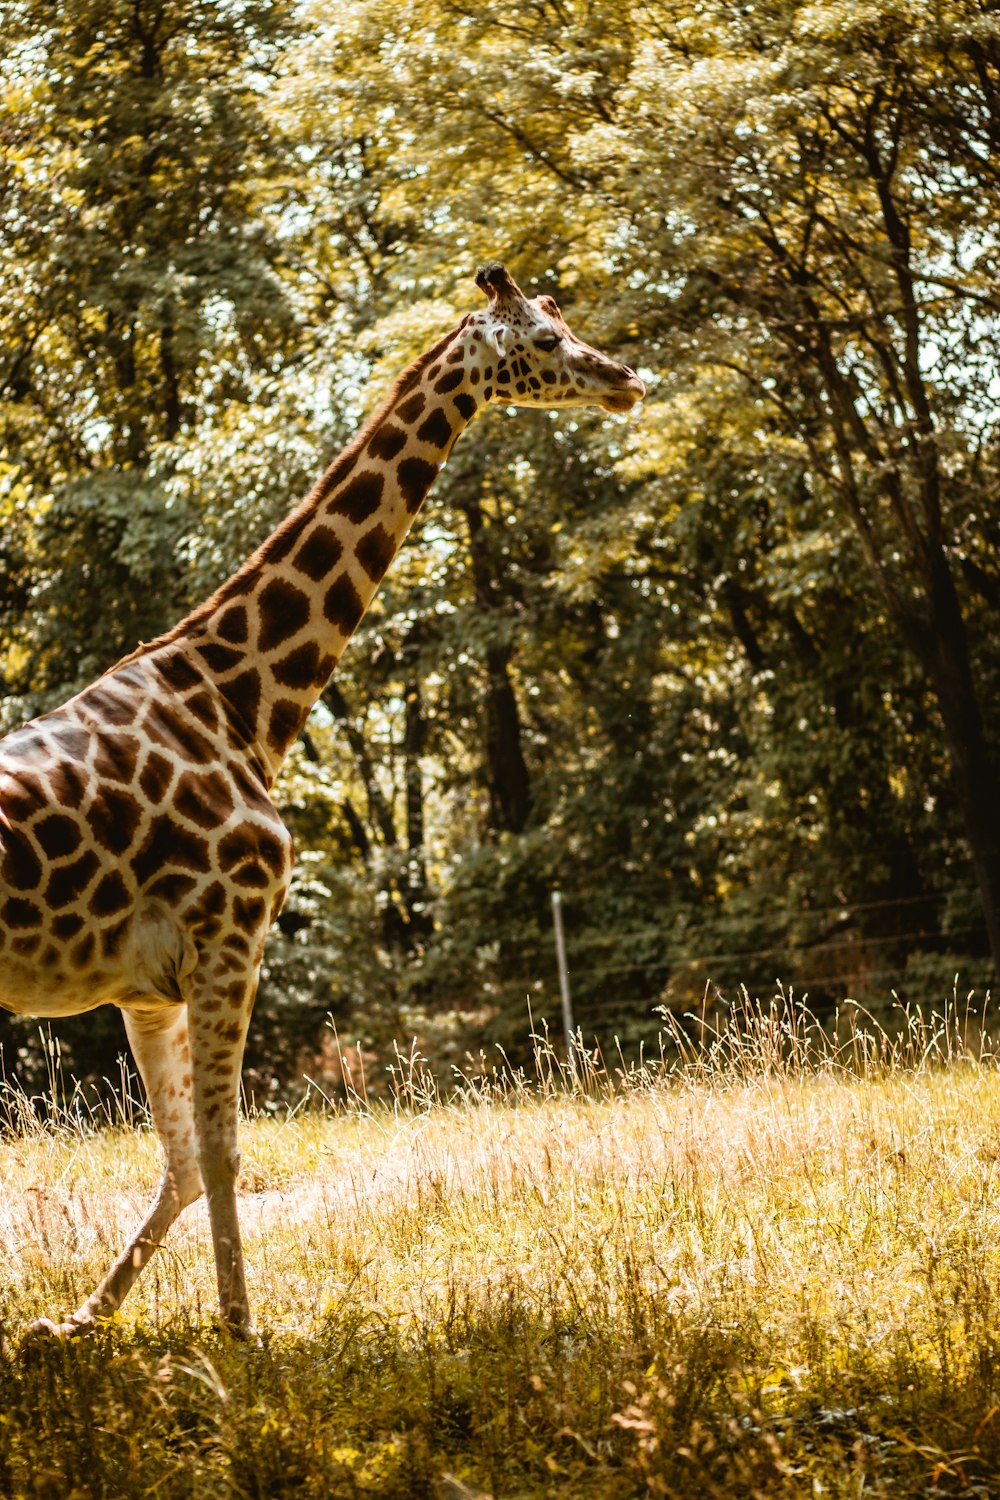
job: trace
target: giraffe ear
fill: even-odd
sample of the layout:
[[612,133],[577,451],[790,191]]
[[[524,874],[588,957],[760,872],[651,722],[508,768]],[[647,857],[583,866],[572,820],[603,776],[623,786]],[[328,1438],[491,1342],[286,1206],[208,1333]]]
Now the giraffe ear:
[[510,331],[504,324],[494,323],[487,326],[484,330],[486,341],[491,344],[499,358],[504,358],[507,351],[507,346],[510,336]]

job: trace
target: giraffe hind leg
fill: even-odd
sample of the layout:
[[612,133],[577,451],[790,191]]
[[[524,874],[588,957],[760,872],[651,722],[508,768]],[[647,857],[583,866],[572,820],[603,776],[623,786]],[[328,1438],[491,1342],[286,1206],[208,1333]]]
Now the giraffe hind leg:
[[115,1311],[183,1208],[200,1196],[202,1190],[193,1113],[187,1006],[179,1005],[166,1009],[161,1002],[146,1007],[139,1003],[125,1012],[125,1025],[164,1153],[164,1171],[156,1198],[125,1250],[96,1288],[72,1315],[58,1323],[46,1318],[36,1320],[25,1330],[25,1341],[40,1337],[70,1338],[88,1331]]

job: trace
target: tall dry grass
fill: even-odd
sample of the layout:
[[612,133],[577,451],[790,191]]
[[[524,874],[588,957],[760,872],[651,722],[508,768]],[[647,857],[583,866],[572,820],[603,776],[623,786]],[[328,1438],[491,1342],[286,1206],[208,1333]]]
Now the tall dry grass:
[[[953,1000],[939,1015],[903,1014],[887,1029],[851,1010],[826,1029],[790,996],[665,1025],[661,1054],[632,1064],[578,1050],[576,1084],[542,1036],[530,1071],[478,1059],[444,1096],[417,1054],[397,1055],[389,1103],[349,1100],[246,1122],[241,1207],[261,1347],[235,1348],[210,1331],[215,1281],[205,1214],[191,1210],[110,1329],[92,1343],[8,1360],[0,1373],[0,1483],[30,1494],[30,1451],[43,1438],[55,1485],[85,1486],[79,1493],[394,1495],[871,1495],[1000,1493],[1000,1232],[1000,1090],[988,1018]],[[26,1317],[71,1307],[101,1273],[155,1184],[159,1156],[150,1130],[88,1117],[80,1099],[54,1078],[44,1124],[30,1101],[8,1094],[0,1214],[0,1318],[10,1335]],[[90,1411],[106,1408],[107,1440],[86,1444],[60,1413]]]

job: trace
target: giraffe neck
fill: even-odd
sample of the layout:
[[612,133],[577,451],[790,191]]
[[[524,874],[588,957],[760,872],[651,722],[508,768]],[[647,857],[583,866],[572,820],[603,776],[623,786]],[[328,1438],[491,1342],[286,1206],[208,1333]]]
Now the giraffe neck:
[[276,773],[363,615],[457,437],[491,395],[496,359],[477,332],[467,338],[463,327],[455,330],[404,372],[385,401],[307,497],[209,601],[145,651],[181,646],[189,663],[214,680],[247,744],[248,753],[257,759],[269,781]]

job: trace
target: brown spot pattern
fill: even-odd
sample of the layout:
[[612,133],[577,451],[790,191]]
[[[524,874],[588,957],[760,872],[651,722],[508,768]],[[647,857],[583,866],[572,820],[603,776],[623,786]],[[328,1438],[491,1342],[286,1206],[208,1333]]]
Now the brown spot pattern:
[[370,517],[381,503],[384,484],[383,475],[375,473],[362,473],[352,480],[332,501],[332,509],[358,525]]
[[241,720],[250,728],[254,725],[258,714],[261,692],[261,680],[259,671],[255,668],[250,668],[222,686],[223,693]]
[[113,958],[119,950],[125,937],[130,929],[132,920],[130,914],[116,923],[104,929],[101,934],[101,948],[104,958]]
[[462,369],[456,369],[447,372],[436,381],[434,389],[441,394],[446,394],[456,389],[463,381],[464,376]]
[[220,917],[225,911],[227,903],[227,892],[221,881],[215,880],[203,891],[198,904],[198,916],[206,918]]
[[35,811],[47,805],[49,800],[44,785],[36,777],[23,772],[17,781],[9,785],[4,792],[3,806],[6,817],[13,823],[27,821]]
[[95,941],[93,934],[87,933],[73,949],[70,956],[73,963],[79,968],[86,968],[89,964],[94,952]]
[[272,708],[268,726],[268,741],[273,748],[281,749],[288,745],[298,732],[307,714],[307,710],[300,703],[286,699],[278,699]]
[[446,447],[452,435],[452,426],[443,409],[439,406],[432,411],[417,430],[416,436],[420,440],[440,449]]
[[90,743],[90,735],[81,727],[73,725],[60,725],[54,731],[54,738],[58,752],[64,759],[80,761],[85,759]]
[[414,514],[419,508],[438,471],[437,465],[415,457],[403,459],[398,468],[398,479],[400,490],[409,511]]
[[203,763],[211,759],[213,750],[211,741],[198,731],[187,721],[165,704],[157,704],[154,711],[148,715],[145,726],[148,737],[172,754],[180,757],[189,762]]
[[104,875],[95,888],[90,899],[90,907],[92,914],[99,918],[109,916],[123,909],[131,900],[130,894],[119,872],[115,870]]
[[160,673],[169,686],[179,693],[184,693],[200,684],[202,680],[200,675],[179,649],[169,654],[164,653],[157,658],[157,666]]
[[[451,332],[402,376],[382,410],[387,413],[332,464],[311,495],[221,590],[158,643],[134,653],[68,705],[4,747],[4,827],[0,841],[0,948],[54,985],[69,986],[75,964],[71,993],[87,1001],[110,996],[127,1005],[142,998],[131,986],[141,982],[149,995],[191,1000],[192,1055],[182,1037],[166,1042],[165,1066],[178,1065],[160,1086],[161,1120],[184,1123],[183,1095],[198,1082],[200,1128],[231,1127],[240,1053],[266,930],[282,906],[292,848],[266,791],[275,762],[302,725],[310,701],[334,665],[338,634],[350,636],[401,541],[400,504],[415,515],[440,467],[412,450],[443,459],[458,428],[494,390],[483,337],[475,328],[478,351],[466,371],[466,342]],[[512,399],[512,370],[519,391],[543,389],[520,343],[500,373],[505,399]],[[134,929],[137,951],[153,965],[143,978],[123,969],[121,956]],[[177,1183],[197,1180],[194,1156],[178,1167]],[[116,1298],[129,1253],[107,1283]],[[501,267],[491,267],[493,289],[508,284]],[[180,976],[197,964],[191,988],[182,993]],[[152,916],[153,945],[144,947],[146,916]],[[220,1165],[234,1156],[230,1143],[220,1146]],[[174,909],[168,913],[144,899],[151,894]],[[184,1151],[193,1152],[193,1132],[185,1127]]]
[[396,458],[407,442],[407,433],[401,428],[387,421],[373,434],[368,443],[368,452],[372,459],[390,461]]
[[258,649],[268,653],[276,646],[298,633],[308,622],[311,610],[310,601],[307,594],[287,580],[275,577],[262,589],[258,601],[260,620],[258,631]]
[[358,559],[373,582],[378,582],[386,571],[395,551],[395,540],[381,524],[377,523],[373,528],[364,534],[357,545],[356,552]]
[[27,840],[16,835],[10,838],[0,869],[0,873],[8,888],[17,891],[30,891],[37,888],[42,878],[42,867],[36,851]]
[[33,827],[32,833],[46,857],[52,861],[73,854],[79,846],[81,838],[79,826],[75,821],[64,814],[53,813],[38,821]]
[[231,814],[235,805],[227,778],[217,771],[207,772],[185,772],[178,781],[173,803],[178,814],[207,829],[217,826]]
[[320,581],[328,575],[340,560],[343,550],[341,540],[330,527],[320,525],[310,530],[293,560],[293,566],[314,581]]
[[147,800],[154,805],[162,800],[173,779],[174,771],[174,764],[160,753],[153,750],[149,755],[139,776],[139,785]]
[[329,495],[333,488],[349,475],[357,463],[358,455],[356,451],[341,454],[331,465],[326,472],[318,485],[315,493],[317,499],[322,499]]
[[59,764],[50,775],[51,801],[64,808],[78,809],[82,803],[89,787],[90,776],[84,767],[70,764]]
[[321,667],[321,661],[324,665],[328,658],[322,657],[318,645],[314,642],[309,642],[296,648],[272,667],[272,673],[276,682],[283,686],[301,690],[305,690],[325,680]]
[[147,889],[149,895],[158,897],[173,906],[186,896],[195,888],[197,881],[193,876],[173,871],[161,875],[151,882]]
[[32,901],[16,897],[11,897],[5,902],[2,912],[2,921],[8,927],[13,929],[34,927],[40,922],[42,915],[40,908]]
[[113,738],[101,737],[98,741],[93,763],[94,774],[100,779],[114,781],[124,785],[132,782],[140,750],[140,741],[132,735],[121,735]]
[[49,907],[57,910],[80,898],[99,868],[100,862],[93,850],[86,850],[70,864],[56,869],[50,876],[42,897]]
[[237,867],[232,873],[231,878],[236,885],[247,888],[268,889],[271,884],[271,879],[267,872],[258,864],[251,862],[246,862]]
[[361,617],[364,608],[363,603],[350,577],[345,573],[336,579],[327,591],[324,600],[324,613],[327,620],[347,636],[352,633]]
[[84,918],[77,913],[61,913],[52,920],[51,928],[53,936],[64,941],[76,935],[84,925]]
[[426,404],[426,395],[421,391],[417,391],[400,404],[397,410],[397,414],[405,423],[413,423],[423,411]]
[[224,873],[230,871],[242,861],[261,860],[276,876],[282,875],[285,868],[285,852],[280,840],[269,831],[252,824],[231,831],[221,839],[218,848],[219,866]]
[[85,816],[97,845],[114,855],[122,855],[131,845],[138,825],[142,817],[142,807],[131,793],[106,787]]
[[154,819],[141,848],[131,861],[133,872],[140,886],[144,886],[156,873],[168,865],[201,872],[210,868],[208,844],[204,838],[176,823],[170,815],[164,814]]
[[198,653],[213,673],[220,674],[232,669],[243,659],[244,653],[235,647],[218,642],[207,642],[197,647]]
[[237,896],[233,903],[233,917],[236,924],[248,930],[253,930],[260,925],[267,911],[266,903],[262,899],[255,897],[249,897],[245,898]]
[[246,607],[242,604],[235,604],[226,609],[218,620],[216,628],[219,635],[223,640],[235,644],[244,644],[248,638],[248,617]]

